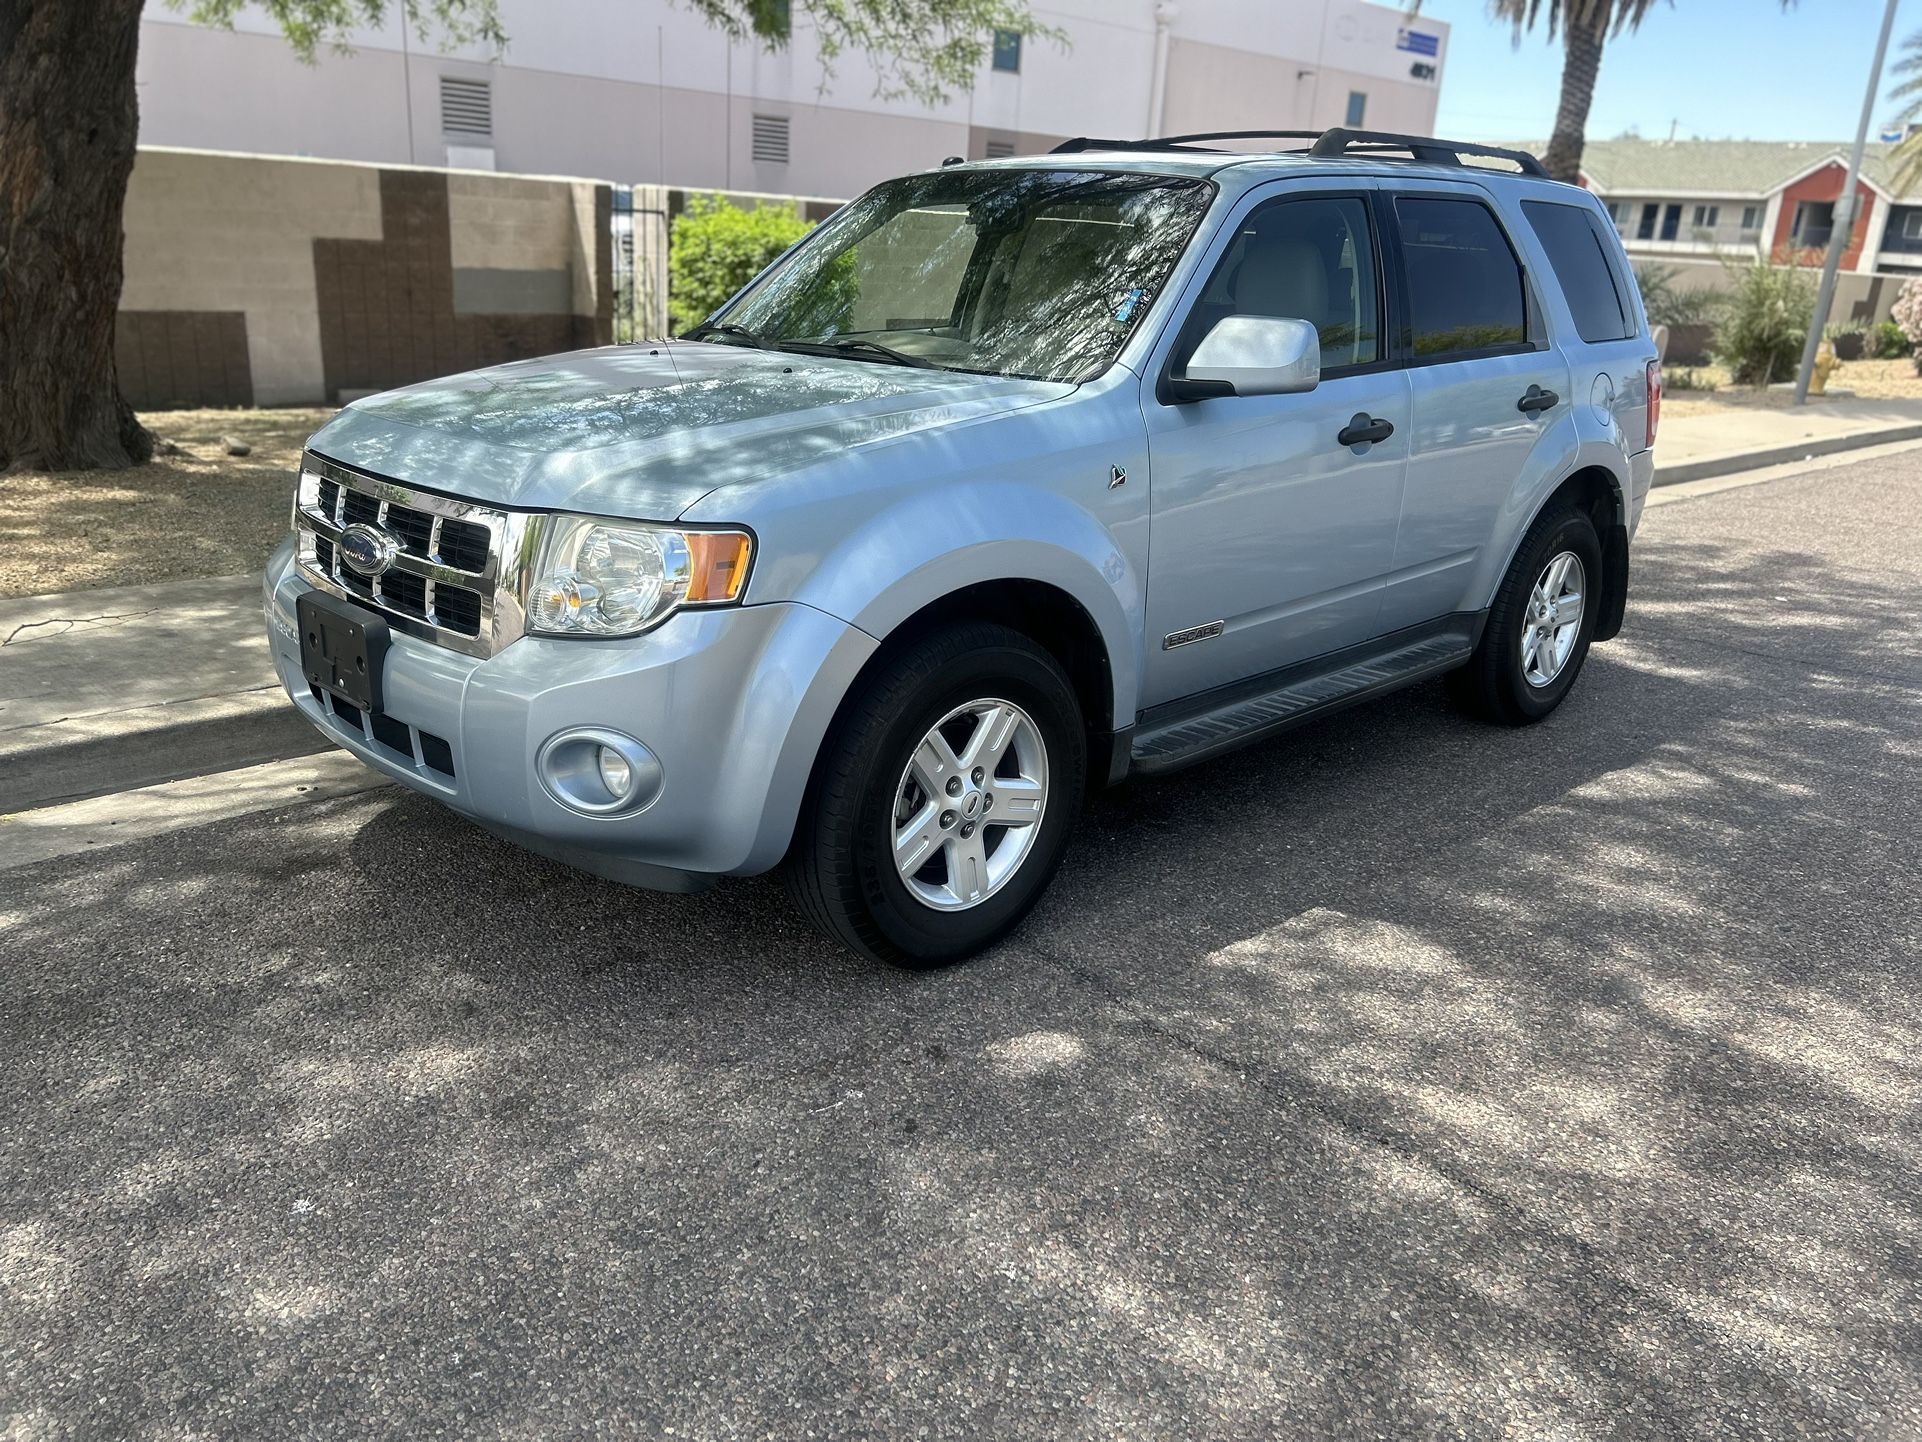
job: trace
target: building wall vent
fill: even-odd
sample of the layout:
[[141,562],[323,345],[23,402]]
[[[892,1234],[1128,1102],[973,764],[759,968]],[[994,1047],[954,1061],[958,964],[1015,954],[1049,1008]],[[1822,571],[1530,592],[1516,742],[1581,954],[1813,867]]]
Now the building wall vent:
[[440,99],[442,128],[445,136],[469,139],[492,139],[491,82],[441,76],[440,81]]
[[752,159],[757,162],[786,164],[790,158],[790,122],[788,117],[756,114],[752,118]]
[[986,141],[985,154],[986,159],[1011,158],[1015,153],[1015,147],[1014,142],[1007,140],[990,140]]

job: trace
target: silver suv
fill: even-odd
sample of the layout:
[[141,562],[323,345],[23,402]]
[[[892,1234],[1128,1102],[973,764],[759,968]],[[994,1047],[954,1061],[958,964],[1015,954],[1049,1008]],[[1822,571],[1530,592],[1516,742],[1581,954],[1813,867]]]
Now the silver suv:
[[1034,904],[1060,861],[1087,788],[1180,767],[1435,674],[1478,716],[1517,726],[1551,713],[1624,614],[1631,540],[1650,482],[1661,373],[1630,270],[1606,213],[1586,191],[1550,181],[1532,156],[1430,139],[1334,130],[1263,155],[1208,149],[1245,133],[1138,142],[1071,141],[1045,159],[949,165],[883,184],[839,211],[687,336],[497,367],[357,401],[313,437],[299,477],[291,537],[272,556],[265,585],[274,656],[295,705],[367,764],[534,851],[630,884],[679,890],[784,864],[800,907],[831,934],[874,957],[919,966],[958,960],[1004,936]]

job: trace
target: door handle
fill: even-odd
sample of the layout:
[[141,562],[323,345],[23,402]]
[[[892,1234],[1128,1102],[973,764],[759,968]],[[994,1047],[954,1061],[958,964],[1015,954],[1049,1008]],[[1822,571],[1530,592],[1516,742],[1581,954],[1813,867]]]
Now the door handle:
[[1385,419],[1371,417],[1365,412],[1358,412],[1351,419],[1350,423],[1339,432],[1337,438],[1340,446],[1347,447],[1384,441],[1392,435],[1394,428],[1391,422]]
[[1525,413],[1533,413],[1550,409],[1559,403],[1559,396],[1551,390],[1546,390],[1532,383],[1518,402],[1518,409]]

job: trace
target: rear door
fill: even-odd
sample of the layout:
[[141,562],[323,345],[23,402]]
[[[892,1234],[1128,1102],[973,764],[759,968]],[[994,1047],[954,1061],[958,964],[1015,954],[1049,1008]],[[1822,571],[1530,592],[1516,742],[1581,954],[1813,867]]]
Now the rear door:
[[1391,573],[1384,590],[1379,629],[1387,633],[1488,603],[1475,579],[1490,545],[1512,528],[1498,524],[1513,496],[1532,492],[1531,480],[1566,452],[1550,433],[1569,416],[1572,398],[1569,363],[1550,338],[1536,283],[1489,195],[1474,184],[1413,180],[1383,187],[1392,267],[1411,389],[1412,425],[1408,469]]

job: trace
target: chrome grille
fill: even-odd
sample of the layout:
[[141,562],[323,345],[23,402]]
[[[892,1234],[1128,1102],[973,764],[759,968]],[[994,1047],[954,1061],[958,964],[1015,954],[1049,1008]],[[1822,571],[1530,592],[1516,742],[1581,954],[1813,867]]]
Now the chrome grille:
[[[302,575],[324,591],[371,606],[387,615],[396,629],[471,655],[487,657],[523,633],[521,560],[532,517],[408,487],[309,453],[303,459],[294,517]],[[395,550],[391,565],[379,575],[367,578],[345,563],[338,546],[341,533],[357,523],[376,528],[391,537]]]

